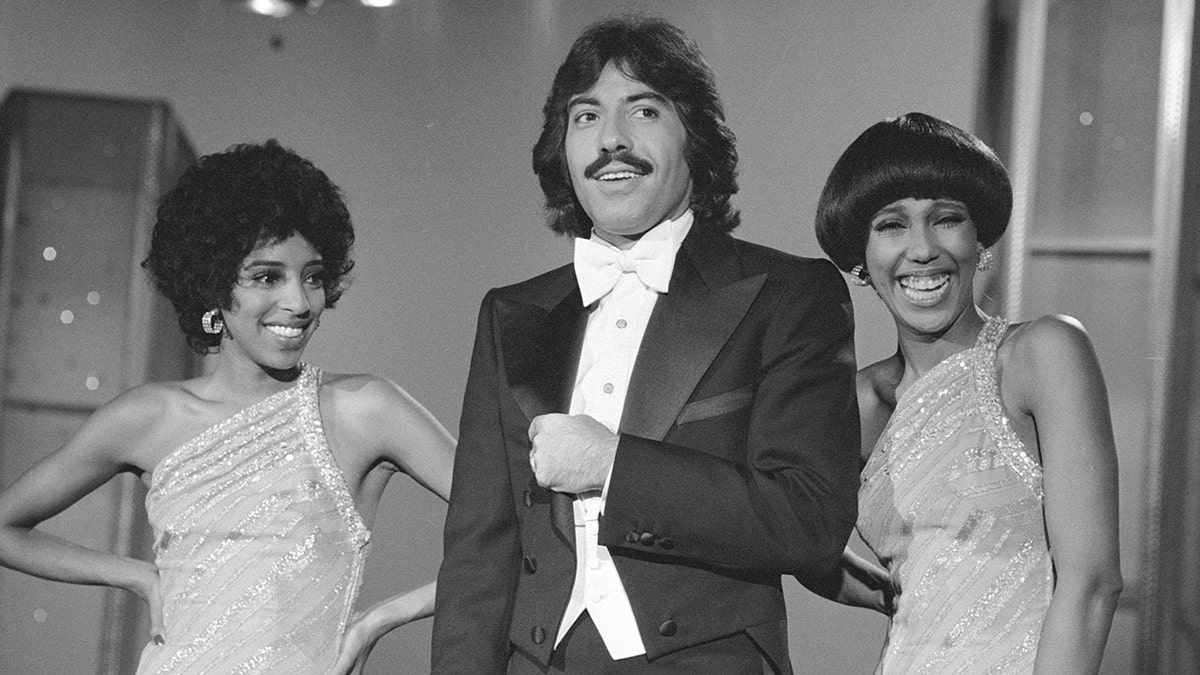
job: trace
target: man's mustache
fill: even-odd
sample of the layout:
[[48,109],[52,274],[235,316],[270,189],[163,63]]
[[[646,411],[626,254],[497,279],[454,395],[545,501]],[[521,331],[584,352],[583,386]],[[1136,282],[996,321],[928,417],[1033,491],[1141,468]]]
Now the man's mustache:
[[602,152],[598,158],[584,169],[584,178],[593,179],[599,171],[609,164],[616,162],[623,164],[643,174],[648,174],[652,172],[652,166],[648,161],[636,156],[629,150],[622,149],[612,153]]

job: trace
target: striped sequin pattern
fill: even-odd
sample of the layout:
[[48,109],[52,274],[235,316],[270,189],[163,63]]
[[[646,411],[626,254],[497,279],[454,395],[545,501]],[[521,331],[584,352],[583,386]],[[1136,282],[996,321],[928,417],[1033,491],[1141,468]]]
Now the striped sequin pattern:
[[138,672],[159,674],[212,673],[324,673],[334,660],[359,589],[369,536],[326,440],[318,407],[320,370],[306,365],[296,383],[216,424],[167,456],[155,470],[145,504],[155,538],[154,553],[160,573],[166,643],[146,645]]
[[877,673],[915,675],[926,673],[1031,673],[1041,626],[1053,588],[1052,565],[1045,536],[1040,464],[1015,434],[1000,404],[995,355],[1009,323],[996,317],[986,322],[975,345],[944,360],[905,391],[863,472],[859,496],[859,533],[888,569],[896,592],[895,611]]

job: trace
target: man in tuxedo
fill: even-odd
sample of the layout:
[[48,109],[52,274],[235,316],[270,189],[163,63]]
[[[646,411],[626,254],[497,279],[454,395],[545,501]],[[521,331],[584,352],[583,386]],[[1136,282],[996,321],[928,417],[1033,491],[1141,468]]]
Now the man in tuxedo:
[[859,438],[850,300],[844,282],[831,263],[796,257],[730,237],[740,217],[728,202],[736,188],[736,151],[708,65],[684,33],[660,19],[622,18],[594,24],[576,41],[554,80],[533,162],[546,196],[552,229],[575,236],[574,263],[487,294],[482,305],[465,398],[438,587],[433,643],[434,673],[790,673],[781,573],[818,578],[834,569],[855,521]]

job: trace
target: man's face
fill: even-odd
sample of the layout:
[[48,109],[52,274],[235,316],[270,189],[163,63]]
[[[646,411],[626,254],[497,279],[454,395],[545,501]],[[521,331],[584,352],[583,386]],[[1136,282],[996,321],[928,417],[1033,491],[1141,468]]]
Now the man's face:
[[690,172],[684,157],[686,130],[673,104],[662,95],[644,83],[631,79],[610,62],[590,89],[573,97],[568,106],[565,146],[570,178],[576,195],[593,224],[596,234],[617,246],[626,247],[647,231],[665,220],[676,218],[688,208],[692,186]]

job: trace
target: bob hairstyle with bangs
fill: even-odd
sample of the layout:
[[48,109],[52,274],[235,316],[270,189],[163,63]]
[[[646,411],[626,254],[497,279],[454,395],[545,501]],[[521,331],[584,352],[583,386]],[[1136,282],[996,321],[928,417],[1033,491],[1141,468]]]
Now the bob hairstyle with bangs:
[[684,154],[692,182],[691,206],[698,226],[721,232],[733,230],[740,222],[740,215],[729,203],[730,197],[738,191],[736,137],[726,124],[724,111],[716,90],[715,76],[693,41],[674,25],[657,18],[629,16],[600,21],[586,29],[574,43],[564,63],[559,67],[543,109],[544,127],[533,151],[533,167],[544,193],[549,227],[556,233],[588,238],[593,224],[577,198],[568,171],[565,147],[568,106],[573,97],[593,87],[607,63],[614,63],[623,74],[654,89],[670,101],[678,113],[687,133]]
[[1012,190],[1007,171],[992,149],[975,136],[947,122],[920,112],[912,112],[873,124],[848,146],[832,169],[819,199],[815,225],[817,238],[823,250],[838,267],[846,272],[864,261],[871,218],[882,208],[901,199],[954,199],[963,203],[976,227],[978,241],[986,248],[995,243],[1007,228],[1012,209]]
[[322,275],[326,308],[333,308],[348,285],[353,263],[349,255],[355,238],[349,213],[340,189],[314,164],[271,139],[261,144],[238,144],[223,152],[206,155],[183,173],[176,186],[160,199],[149,254],[142,264],[150,273],[157,288],[171,302],[189,346],[200,355],[218,351],[223,335],[203,332],[201,316],[211,309],[229,309],[240,264],[256,247],[284,241],[294,235],[301,235],[320,253],[324,267]]

